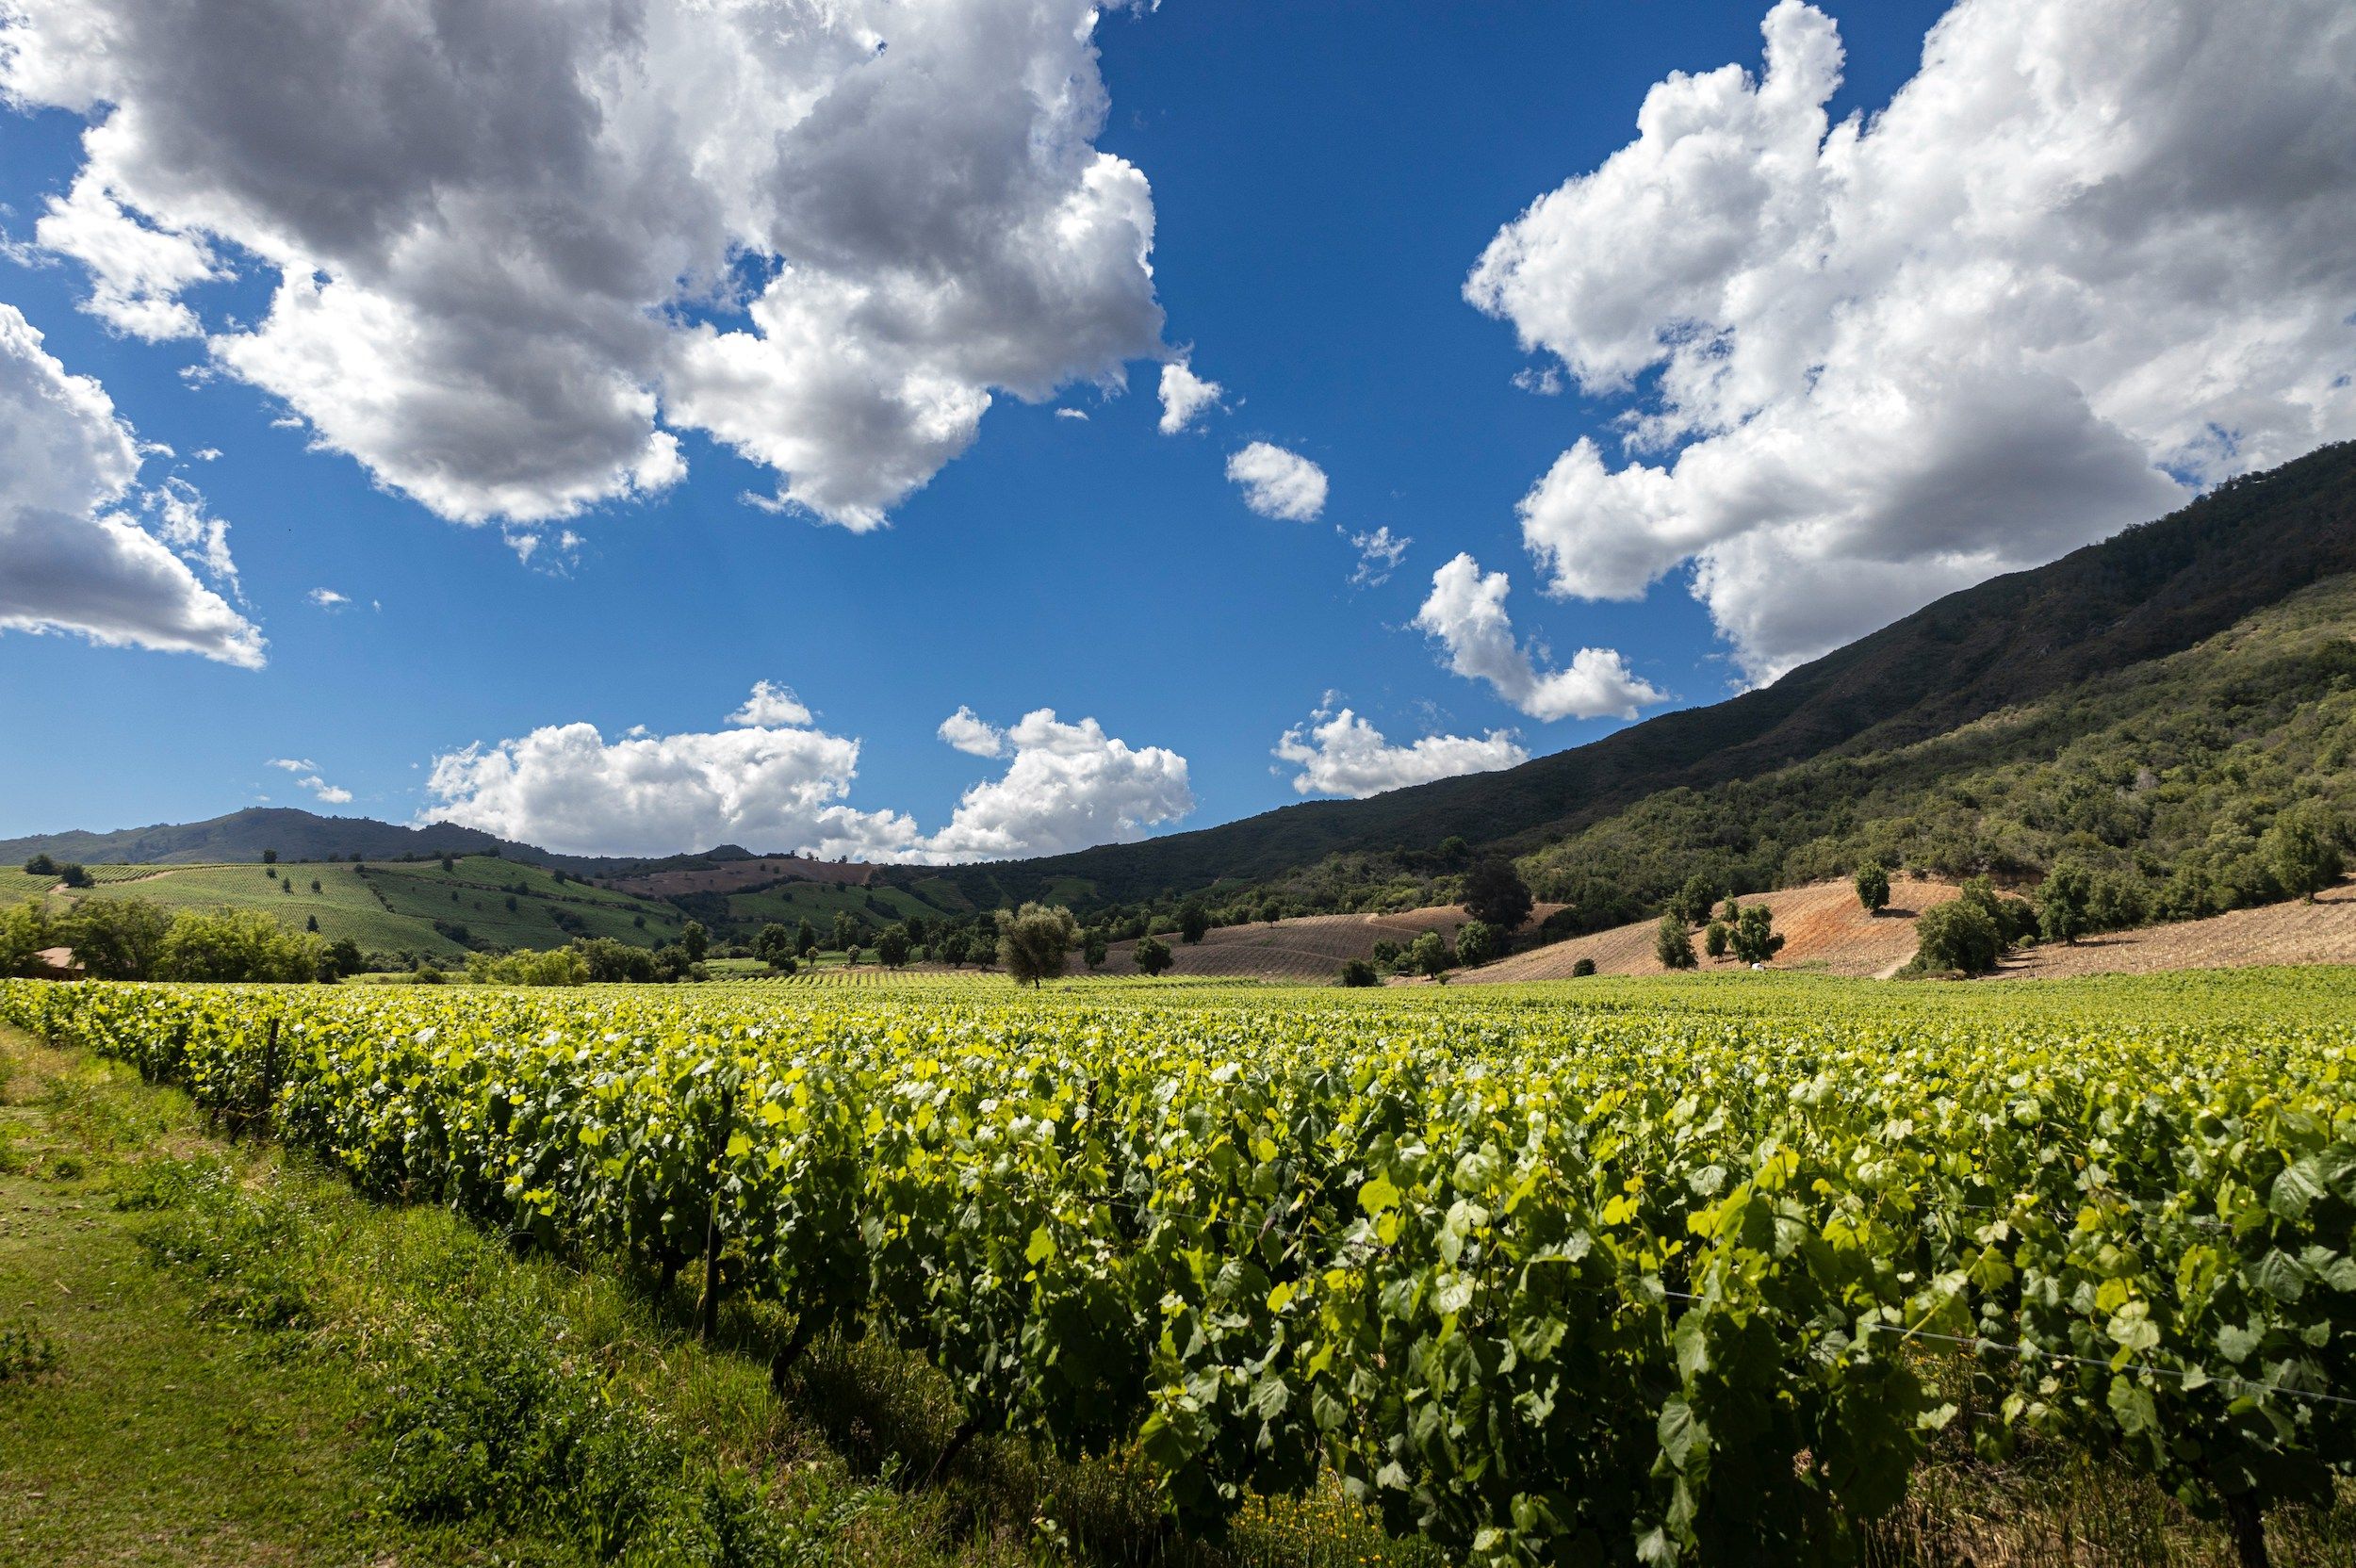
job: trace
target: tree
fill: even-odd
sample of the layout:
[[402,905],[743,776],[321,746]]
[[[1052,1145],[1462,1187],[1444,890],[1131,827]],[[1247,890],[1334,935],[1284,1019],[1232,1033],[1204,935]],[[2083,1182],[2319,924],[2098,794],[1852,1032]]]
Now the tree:
[[24,869],[27,874],[39,876],[55,876],[58,866],[47,853],[37,853],[25,862]]
[[791,956],[792,933],[779,923],[765,923],[756,934],[752,946],[755,956],[774,969],[777,956]]
[[1425,931],[1417,936],[1408,947],[1404,956],[1407,966],[1415,972],[1436,979],[1453,965],[1454,957],[1445,938],[1438,931]]
[[1378,977],[1373,966],[1365,959],[1352,958],[1344,964],[1339,974],[1339,984],[1346,988],[1368,988],[1378,984]]
[[1450,863],[1460,863],[1469,855],[1469,846],[1461,836],[1451,835],[1443,840],[1437,847],[1437,853],[1442,859]]
[[1888,906],[1890,895],[1890,885],[1887,869],[1877,862],[1869,861],[1857,869],[1852,881],[1860,905],[1869,915],[1877,915]]
[[1688,877],[1667,906],[1668,911],[1676,914],[1688,928],[1705,924],[1722,894],[1721,885],[1707,874],[1697,872]]
[[1655,949],[1656,956],[1664,967],[1673,971],[1693,969],[1698,964],[1686,923],[1672,910],[1662,914],[1656,925]]
[[2337,881],[2345,868],[2346,827],[2325,801],[2311,797],[2281,810],[2260,841],[2260,850],[2284,890],[2313,904],[2316,892]]
[[1784,939],[1772,930],[1772,912],[1765,904],[1755,904],[1742,908],[1730,932],[1730,943],[1734,956],[1740,962],[1747,964],[1764,964],[1784,945]]
[[1731,932],[1723,921],[1712,919],[1704,930],[1704,951],[1710,959],[1719,959],[1726,956],[1731,944]]
[[1149,977],[1157,976],[1170,969],[1174,961],[1169,946],[1158,939],[1149,935],[1138,939],[1134,953],[1134,959],[1139,971]]
[[2036,900],[2041,932],[2048,939],[2073,944],[2087,929],[2093,888],[2092,875],[2084,863],[2070,857],[2057,861],[2038,889]]
[[262,858],[264,864],[275,864],[279,858],[276,848],[267,848],[263,851]]
[[848,911],[838,910],[833,919],[831,946],[839,951],[847,951],[858,942],[861,925]]
[[1501,857],[1489,857],[1474,867],[1464,877],[1461,902],[1473,919],[1496,928],[1501,939],[1516,930],[1527,921],[1534,905],[1532,894],[1511,861]]
[[1189,945],[1200,943],[1210,927],[1210,918],[1208,912],[1200,902],[1190,901],[1183,906],[1179,913],[1179,928],[1182,940]]
[[855,941],[843,951],[846,967],[857,967],[862,955],[861,947]]
[[1924,910],[1916,923],[1918,951],[1908,969],[1913,973],[1939,972],[1984,973],[1993,970],[2004,943],[1995,921],[1978,902],[1958,898]]
[[709,948],[709,934],[705,926],[698,922],[691,920],[685,923],[680,932],[679,944],[685,952],[691,963],[702,963]]
[[74,950],[77,961],[91,977],[109,980],[164,978],[157,970],[158,954],[173,921],[170,913],[142,899],[92,898],[82,902],[54,928],[56,936]]
[[999,959],[1018,985],[1028,983],[1036,988],[1064,972],[1068,954],[1079,939],[1078,924],[1068,907],[1026,903],[1008,920],[1000,923]]
[[954,968],[961,966],[969,956],[970,938],[962,928],[952,928],[942,935],[938,944],[938,953],[942,961]]
[[26,975],[33,971],[33,955],[54,944],[50,923],[39,900],[29,899],[0,911],[0,976]]
[[454,857],[449,854],[444,854],[439,858],[440,869],[446,873],[454,872],[455,866]]
[[363,972],[367,966],[366,960],[356,941],[350,938],[340,938],[327,944],[319,959],[319,977],[323,983],[333,983],[346,976]]
[[319,928],[317,915],[315,913],[307,916],[305,928],[307,932],[315,934],[319,932]]
[[1457,958],[1464,965],[1469,967],[1484,964],[1503,956],[1506,945],[1505,934],[1499,927],[1476,918],[1468,921],[1458,930],[1456,937]]
[[319,894],[324,892],[320,879],[315,878],[310,881],[310,890],[313,894]]
[[1101,969],[1108,958],[1109,945],[1105,936],[1102,930],[1092,930],[1088,933],[1083,948],[1083,957],[1088,968],[1092,971]]
[[72,889],[88,889],[95,884],[82,864],[70,862],[57,867],[57,878],[63,886]]
[[807,958],[819,945],[818,935],[811,922],[806,917],[799,921],[794,932],[792,951],[796,957]]
[[1394,972],[1399,967],[1403,952],[1399,943],[1386,939],[1379,939],[1373,945],[1369,956],[1372,962],[1380,971]]
[[896,923],[884,929],[877,939],[876,953],[879,959],[886,967],[896,969],[902,967],[908,962],[911,944],[906,927]]
[[185,909],[173,917],[155,953],[154,978],[207,983],[273,982],[297,983],[315,981],[324,946],[315,938],[286,931],[268,916],[254,910],[221,909],[209,913]]

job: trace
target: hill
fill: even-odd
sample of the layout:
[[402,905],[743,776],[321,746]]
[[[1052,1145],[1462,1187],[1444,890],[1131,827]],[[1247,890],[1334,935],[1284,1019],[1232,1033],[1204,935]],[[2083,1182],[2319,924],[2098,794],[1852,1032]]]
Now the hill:
[[16,865],[38,854],[80,863],[194,864],[259,862],[268,850],[291,862],[359,858],[384,861],[445,855],[487,855],[581,871],[601,863],[555,855],[479,830],[447,824],[409,827],[359,817],[331,817],[291,808],[252,808],[194,824],[155,825],[108,831],[72,830],[0,841],[0,864]]
[[[2356,444],[2340,444],[2265,474],[2239,479],[2178,512],[2033,570],[2002,577],[1953,595],[1760,688],[1718,704],[1662,714],[1591,743],[1506,770],[1403,789],[1364,800],[1306,803],[1210,828],[1024,862],[958,868],[945,873],[974,904],[989,906],[1058,890],[1094,904],[1131,904],[1230,885],[1268,886],[1336,858],[1430,847],[1451,836],[1511,854],[1527,854],[1577,834],[1650,798],[1763,777],[1819,758],[1884,756],[2194,647],[2302,590],[2356,569]],[[1361,891],[1368,878],[1344,874]]]

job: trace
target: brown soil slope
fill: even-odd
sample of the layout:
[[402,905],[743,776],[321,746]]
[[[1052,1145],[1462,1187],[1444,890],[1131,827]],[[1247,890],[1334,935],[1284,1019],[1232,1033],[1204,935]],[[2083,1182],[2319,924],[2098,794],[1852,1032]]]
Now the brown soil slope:
[[[1171,947],[1174,974],[1297,981],[1333,981],[1347,959],[1370,957],[1375,942],[1387,939],[1403,946],[1425,930],[1440,930],[1451,939],[1468,917],[1461,906],[1445,905],[1392,914],[1361,914],[1299,917],[1273,923],[1215,928],[1198,944],[1184,944],[1174,934],[1161,938]],[[1134,940],[1113,944],[1104,972],[1134,973]],[[1561,906],[1541,904],[1532,920],[1543,920]]]
[[2101,973],[2133,973],[2172,970],[2324,963],[2356,963],[2356,884],[2347,883],[2320,894],[2314,906],[2296,901],[2234,911],[2208,919],[2106,934],[2072,945],[2046,943],[2007,959],[1999,974],[2003,978],[2041,978]]
[[[1757,895],[1743,902],[1766,904],[1774,915],[1774,928],[1787,939],[1772,967],[1781,969],[1802,968],[1856,977],[1890,974],[1912,957],[1916,945],[1913,923],[1919,912],[1956,896],[1952,885],[1900,876],[1892,879],[1890,906],[1876,917],[1864,912],[1848,882],[1828,882]],[[1646,921],[1546,946],[1449,977],[1456,983],[1496,983],[1568,978],[1579,958],[1592,958],[1602,974],[1657,974],[1664,972],[1654,952],[1655,922]],[[1731,959],[1714,961],[1702,957],[1703,969],[1736,967]]]

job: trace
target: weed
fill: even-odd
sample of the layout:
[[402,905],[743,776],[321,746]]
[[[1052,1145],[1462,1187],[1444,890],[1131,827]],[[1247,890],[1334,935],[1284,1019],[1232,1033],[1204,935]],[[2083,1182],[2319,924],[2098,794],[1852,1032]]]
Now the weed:
[[[140,1227],[137,1238],[153,1261],[175,1266],[198,1279],[200,1315],[239,1322],[268,1333],[306,1327],[312,1316],[305,1281],[309,1266],[309,1232],[299,1210],[270,1185],[251,1189],[238,1185],[227,1167],[217,1162],[189,1162],[179,1176],[157,1172],[148,1192],[169,1191],[176,1200]],[[155,1166],[181,1164],[156,1160]]]
[[41,1330],[30,1324],[0,1326],[0,1385],[29,1381],[54,1369],[58,1359],[55,1345]]

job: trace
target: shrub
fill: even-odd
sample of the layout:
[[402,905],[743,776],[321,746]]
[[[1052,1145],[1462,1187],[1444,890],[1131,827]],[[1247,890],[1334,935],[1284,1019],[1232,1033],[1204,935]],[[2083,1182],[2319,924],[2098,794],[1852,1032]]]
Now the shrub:
[[1179,933],[1184,942],[1189,945],[1200,943],[1210,927],[1210,918],[1206,909],[1198,902],[1189,902],[1181,907],[1179,914]]
[[2093,892],[2093,876],[2084,863],[2070,857],[2056,861],[2038,890],[2036,903],[2042,933],[2046,938],[2072,943],[2088,930]]
[[213,983],[270,982],[296,983],[315,981],[325,946],[313,936],[287,932],[258,911],[223,909],[208,913],[187,909],[173,917],[156,948],[152,978]]
[[1169,945],[1157,938],[1150,935],[1138,939],[1134,951],[1134,959],[1138,970],[1147,976],[1156,976],[1170,970],[1173,961]]
[[1890,886],[1887,870],[1877,862],[1868,862],[1858,868],[1855,874],[1853,885],[1860,905],[1870,915],[1876,915],[1890,903]]
[[1983,973],[1993,970],[2005,943],[1996,923],[1979,902],[1960,897],[1924,911],[1917,921],[1918,952],[1906,970],[1910,973],[1942,972]]
[[1747,964],[1762,964],[1770,960],[1784,945],[1784,939],[1772,930],[1772,911],[1763,903],[1742,907],[1731,927],[1730,942],[1734,957],[1740,962]]
[[2339,879],[2345,868],[2346,825],[2324,801],[2309,797],[2279,812],[2260,841],[2260,850],[2283,890],[2313,904],[2315,893]]
[[1591,977],[1595,973],[1596,968],[1594,958],[1582,956],[1575,961],[1571,972],[1572,978],[1580,978]]
[[1503,956],[1507,945],[1505,932],[1497,926],[1480,920],[1470,920],[1458,929],[1456,939],[1456,952],[1459,962],[1468,967],[1484,964]]
[[1343,964],[1338,981],[1345,988],[1365,988],[1376,986],[1379,979],[1373,965],[1366,959],[1353,958]]
[[467,978],[475,983],[512,986],[577,986],[588,983],[593,975],[588,958],[575,947],[543,951],[522,949],[499,956],[478,953],[469,955],[466,963]]
[[1450,967],[1454,957],[1445,938],[1438,931],[1427,931],[1418,935],[1409,946],[1404,956],[1407,966],[1415,972],[1436,979]]
[[1664,967],[1673,971],[1693,969],[1698,963],[1685,922],[1673,910],[1661,916],[1656,927],[1655,956]]
[[1726,956],[1729,949],[1732,935],[1724,922],[1712,919],[1704,931],[1704,951],[1710,959],[1720,959]]

